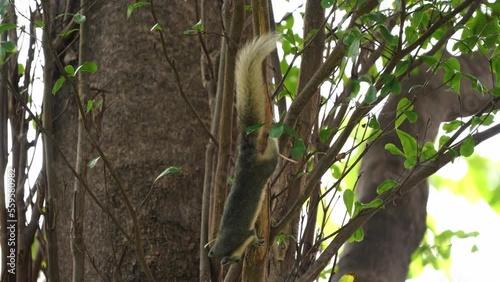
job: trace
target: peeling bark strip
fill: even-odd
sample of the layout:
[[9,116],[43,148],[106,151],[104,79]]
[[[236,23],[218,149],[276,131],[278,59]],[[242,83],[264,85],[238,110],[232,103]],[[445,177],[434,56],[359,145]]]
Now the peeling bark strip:
[[[405,281],[412,253],[418,246],[426,229],[426,206],[428,194],[428,184],[426,180],[392,203],[386,204],[385,208],[376,213],[363,227],[365,234],[363,242],[347,244],[338,265],[340,270],[333,278],[334,282],[347,272],[355,272],[360,281],[384,282],[389,281]],[[492,102],[493,96],[481,94],[471,88],[471,82],[465,78],[462,82],[460,95],[452,92],[443,83],[443,70],[435,74],[426,67],[422,67],[419,73],[403,82],[402,94],[390,96],[379,117],[380,127],[393,129],[396,115],[396,107],[400,99],[405,97],[414,102],[414,111],[420,116],[415,124],[409,124],[406,120],[399,129],[416,137],[419,145],[435,139],[441,123],[472,115],[476,113]],[[383,180],[392,179],[401,182],[408,177],[409,171],[403,168],[404,158],[393,155],[383,147],[389,142],[400,146],[400,142],[395,130],[374,142],[365,156],[360,171],[362,175],[357,190],[360,201],[367,203],[377,196],[375,189]],[[490,89],[493,84],[488,62],[484,56],[477,54],[473,57],[464,55],[457,58],[460,63],[462,72],[476,77]],[[422,89],[416,85],[425,85]]]

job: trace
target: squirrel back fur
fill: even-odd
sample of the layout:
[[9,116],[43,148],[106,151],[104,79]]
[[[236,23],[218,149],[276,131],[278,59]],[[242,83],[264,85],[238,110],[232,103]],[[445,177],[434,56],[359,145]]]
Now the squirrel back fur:
[[[269,130],[272,120],[269,96],[263,73],[263,62],[267,55],[275,49],[278,38],[278,34],[270,33],[256,38],[246,45],[239,51],[236,63],[236,92],[238,119],[238,125],[241,132],[238,156],[235,169],[234,181],[230,192],[225,204],[223,213],[216,240],[209,252],[209,256],[219,258],[223,264],[238,262],[250,244],[258,246],[263,245],[263,240],[258,238],[255,229],[255,223],[262,206],[265,185],[275,169],[278,161],[278,149],[276,141],[269,137]],[[245,130],[248,126],[263,124],[259,129],[247,134]]]

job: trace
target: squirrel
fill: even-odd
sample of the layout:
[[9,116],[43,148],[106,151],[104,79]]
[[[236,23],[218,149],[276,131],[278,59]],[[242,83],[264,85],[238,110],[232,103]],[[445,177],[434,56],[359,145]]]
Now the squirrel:
[[[255,223],[260,212],[265,195],[264,191],[265,185],[277,166],[279,153],[276,140],[268,135],[272,120],[271,106],[266,83],[263,74],[263,61],[276,47],[279,36],[275,33],[269,33],[256,38],[244,46],[238,53],[235,70],[236,90],[236,104],[239,130],[241,131],[239,150],[235,168],[234,182],[225,204],[221,221],[215,243],[207,255],[219,259],[223,265],[240,261],[247,247],[251,244],[257,247],[264,245],[264,240],[256,236]],[[261,125],[257,130],[247,133],[247,127]]]

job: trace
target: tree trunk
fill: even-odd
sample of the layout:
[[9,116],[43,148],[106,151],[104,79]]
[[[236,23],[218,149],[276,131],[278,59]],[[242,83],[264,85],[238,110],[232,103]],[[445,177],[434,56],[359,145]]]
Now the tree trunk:
[[[166,53],[174,61],[176,70],[172,71],[165,58],[158,32],[149,30],[155,25],[149,6],[139,7],[126,19],[127,4],[121,1],[97,1],[87,10],[81,11],[86,17],[87,32],[84,52],[88,54],[87,60],[96,63],[99,71],[87,77],[95,106],[102,98],[102,105],[94,108],[85,116],[92,122],[91,134],[112,164],[138,217],[141,241],[146,263],[156,281],[195,281],[198,276],[198,251],[201,198],[204,164],[203,158],[208,137],[201,124],[194,116],[180,94],[180,86],[204,122],[208,124],[208,105],[200,77],[200,51],[197,37],[182,36],[183,31],[190,29],[199,19],[195,2],[179,1],[156,1],[154,9],[166,38]],[[145,272],[138,260],[137,251],[133,243],[128,241],[105,213],[90,197],[86,197],[83,224],[83,242],[85,257],[85,281],[146,281]],[[55,154],[53,166],[56,170],[56,227],[61,281],[72,281],[72,267],[70,227],[73,204],[73,185],[74,177],[60,156]],[[109,168],[104,166],[102,157],[94,168],[87,168],[86,179],[92,192],[119,221],[124,230],[133,237],[134,232],[130,213]],[[71,86],[67,83],[53,99],[54,135],[73,166],[76,159],[78,109]],[[165,169],[171,166],[180,168],[180,174],[167,176],[158,180],[149,194],[153,181]],[[64,13],[65,5],[52,1],[52,16]],[[71,13],[77,13],[79,3],[75,1],[69,4]],[[72,51],[78,52],[77,43],[64,51],[67,58]],[[88,162],[99,154],[81,156]],[[58,29],[64,21],[60,19],[52,25]],[[176,81],[174,71],[180,75],[180,85]],[[59,78],[59,72],[53,78]],[[88,101],[81,101],[86,106]]]

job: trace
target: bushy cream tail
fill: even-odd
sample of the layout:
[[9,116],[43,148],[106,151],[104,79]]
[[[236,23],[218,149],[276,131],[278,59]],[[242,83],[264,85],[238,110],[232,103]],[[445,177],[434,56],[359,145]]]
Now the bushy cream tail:
[[237,109],[241,125],[245,127],[261,123],[271,122],[272,118],[270,115],[270,106],[267,86],[264,80],[262,69],[263,61],[276,47],[276,43],[281,35],[274,33],[269,33],[256,38],[248,43],[239,51],[236,63],[236,70],[235,74],[236,80]]
[[247,44],[239,51],[236,63],[236,70],[235,74],[236,82],[236,100],[240,130],[244,130],[248,126],[264,124],[256,133],[258,144],[256,144],[259,153],[258,158],[266,159],[274,154],[275,148],[275,144],[268,145],[269,140],[268,136],[272,118],[270,99],[267,86],[263,74],[263,61],[276,47],[276,43],[279,39],[280,35],[276,33],[269,33],[256,38]]

